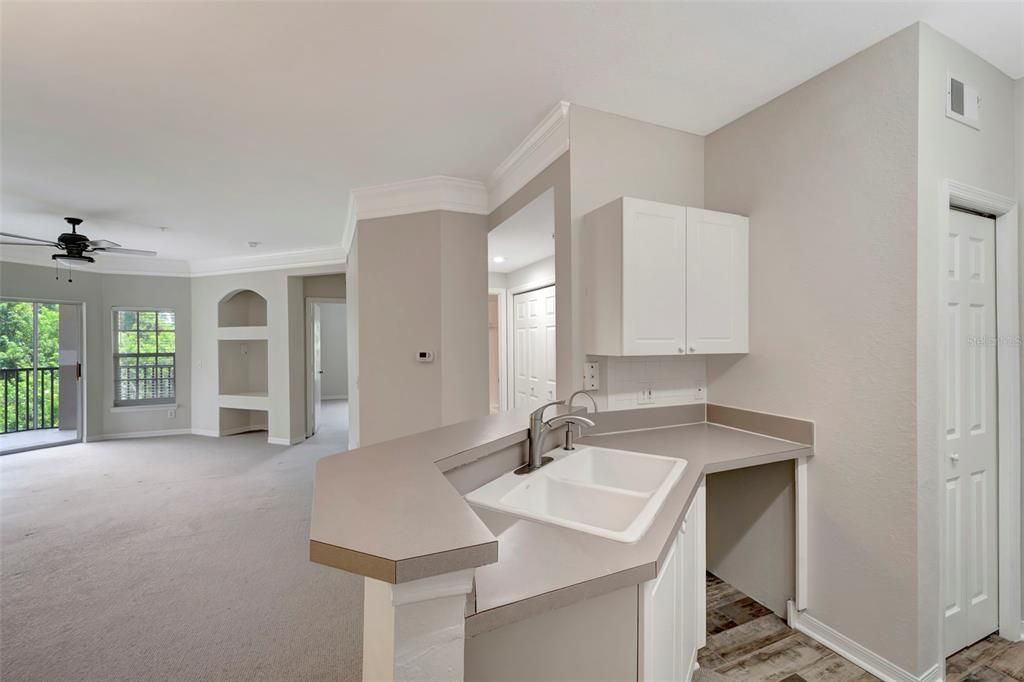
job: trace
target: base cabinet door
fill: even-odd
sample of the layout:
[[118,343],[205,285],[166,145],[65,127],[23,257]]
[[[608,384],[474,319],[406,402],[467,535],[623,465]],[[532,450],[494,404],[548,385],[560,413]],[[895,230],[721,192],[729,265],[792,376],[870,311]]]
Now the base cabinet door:
[[698,492],[656,578],[642,585],[641,598],[642,630],[639,679],[648,682],[677,682],[690,680],[696,667],[697,652],[702,643],[705,620],[703,612],[705,601],[703,592],[705,588],[703,552],[704,495],[702,487]]
[[677,540],[671,547],[658,576],[644,585],[643,604],[644,621],[643,626],[643,654],[642,679],[648,682],[674,682],[684,679],[682,672],[682,615],[683,611],[682,594],[681,549]]

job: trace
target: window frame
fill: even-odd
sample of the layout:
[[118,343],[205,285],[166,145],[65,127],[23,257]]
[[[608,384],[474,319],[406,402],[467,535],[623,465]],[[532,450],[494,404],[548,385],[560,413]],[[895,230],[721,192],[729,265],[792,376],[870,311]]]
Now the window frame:
[[[116,306],[111,308],[112,356],[113,365],[112,378],[113,395],[112,408],[126,408],[171,405],[177,405],[177,331],[178,321],[176,311],[173,307],[161,306]],[[168,398],[159,398],[128,400],[118,400],[121,381],[132,381],[120,379],[120,358],[125,357],[139,358],[143,356],[156,358],[163,357],[171,357],[171,364],[162,366],[171,368],[172,372],[171,380],[172,396]],[[173,331],[176,351],[168,353],[119,353],[120,332],[129,330],[121,330],[119,326],[119,317],[121,312],[156,313],[156,322],[152,333],[159,333],[159,313],[170,313],[174,315],[174,329],[165,331]],[[140,332],[137,321],[134,332],[137,337]],[[136,387],[140,380],[135,376]],[[159,334],[156,342],[159,344]]]

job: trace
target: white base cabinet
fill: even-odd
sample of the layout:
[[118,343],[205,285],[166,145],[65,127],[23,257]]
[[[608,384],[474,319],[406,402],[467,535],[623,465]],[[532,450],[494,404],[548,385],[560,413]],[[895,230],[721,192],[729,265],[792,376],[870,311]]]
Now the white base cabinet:
[[589,355],[617,356],[743,353],[749,352],[748,312],[749,300],[749,220],[742,216],[624,197],[597,209],[584,217],[581,252],[584,351]]
[[690,680],[697,665],[697,652],[704,642],[704,633],[706,629],[704,555],[704,536],[705,494],[703,484],[698,491],[675,540],[668,552],[657,577],[641,586],[640,620],[641,624],[641,643],[639,679],[645,682],[660,682]]

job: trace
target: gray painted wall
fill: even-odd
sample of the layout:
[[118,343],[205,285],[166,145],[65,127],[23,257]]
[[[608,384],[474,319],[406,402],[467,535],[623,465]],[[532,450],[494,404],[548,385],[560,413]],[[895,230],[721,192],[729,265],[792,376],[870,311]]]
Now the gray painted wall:
[[809,614],[910,671],[919,669],[917,486],[915,425],[916,259],[917,30],[913,27],[877,44],[706,137],[706,208],[750,215],[751,354],[708,358],[708,396],[713,402],[816,420],[816,455],[809,469]]
[[[99,274],[81,270],[72,271],[73,284],[68,284],[65,269],[57,281],[53,268],[4,262],[0,266],[0,296],[6,297],[84,303],[85,309],[86,439],[94,439],[117,434],[190,429],[191,363],[191,313],[190,280],[186,278]],[[113,373],[112,308],[120,306],[151,306],[173,308],[176,314],[176,390],[178,406],[174,419],[168,416],[167,408],[142,411],[113,411]]]
[[347,397],[348,390],[347,323],[347,304],[322,304],[321,309],[321,365],[324,372],[322,382],[322,396],[327,397]]
[[[488,414],[486,262],[487,218],[442,210],[360,221],[347,275],[350,305],[349,321],[358,316],[350,334],[359,336],[351,345],[350,383],[357,385],[356,401],[350,385],[350,404],[359,401],[355,414],[350,413],[350,420],[358,419],[358,443],[366,445]],[[433,351],[436,359],[431,363],[416,362],[416,353],[421,350]]]

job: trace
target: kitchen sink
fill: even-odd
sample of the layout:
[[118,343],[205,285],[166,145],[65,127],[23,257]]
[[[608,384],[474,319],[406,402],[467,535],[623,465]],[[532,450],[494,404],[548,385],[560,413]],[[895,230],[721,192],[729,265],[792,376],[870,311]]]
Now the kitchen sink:
[[584,446],[572,451],[557,450],[549,453],[555,461],[525,476],[508,473],[467,494],[464,498],[473,505],[626,543],[639,541],[649,528],[672,488],[680,479],[688,463],[681,459],[604,448]]

